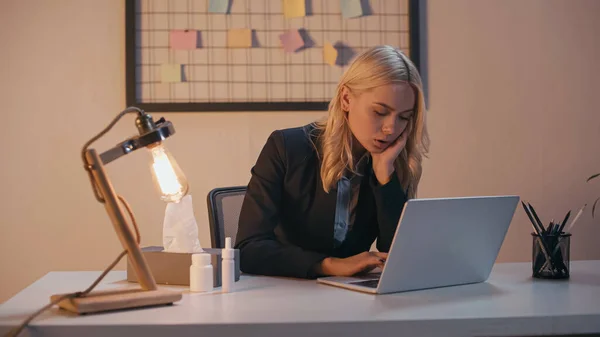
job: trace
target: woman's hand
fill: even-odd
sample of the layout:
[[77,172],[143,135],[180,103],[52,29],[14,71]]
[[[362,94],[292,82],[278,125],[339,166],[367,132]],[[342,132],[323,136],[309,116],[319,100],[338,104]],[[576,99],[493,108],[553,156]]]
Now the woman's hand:
[[365,252],[346,258],[339,258],[329,257],[323,260],[320,265],[320,274],[331,276],[350,276],[364,272],[368,272],[378,267],[383,267],[384,263],[387,258],[388,254],[380,252]]
[[370,153],[373,160],[373,170],[379,183],[382,185],[386,184],[391,178],[392,173],[394,173],[394,162],[406,145],[409,136],[412,131],[412,121],[410,121],[399,137],[384,150],[380,153]]

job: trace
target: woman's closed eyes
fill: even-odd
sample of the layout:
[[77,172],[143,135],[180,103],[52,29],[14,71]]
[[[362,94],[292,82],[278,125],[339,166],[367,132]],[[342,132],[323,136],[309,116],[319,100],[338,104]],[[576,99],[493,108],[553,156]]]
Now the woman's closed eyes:
[[[389,115],[389,111],[385,111],[383,112],[376,110],[374,110],[374,113],[379,116],[381,117],[385,117],[385,116]],[[411,116],[412,118],[412,112],[411,114],[405,115],[398,115],[399,119],[406,121],[410,120]]]

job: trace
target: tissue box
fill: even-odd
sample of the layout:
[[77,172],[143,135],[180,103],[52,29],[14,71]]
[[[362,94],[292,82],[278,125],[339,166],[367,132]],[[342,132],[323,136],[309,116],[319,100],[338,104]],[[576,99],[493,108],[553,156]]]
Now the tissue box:
[[[192,263],[191,253],[182,253],[164,252],[162,246],[151,246],[141,248],[144,257],[154,277],[157,284],[176,285],[180,285],[189,286],[190,280],[190,267]],[[214,276],[214,286],[217,287],[221,286],[221,249],[215,248],[203,248],[204,252],[211,254]],[[239,249],[234,249],[235,273],[235,281],[238,281],[240,276],[239,259]],[[130,282],[137,282],[137,277],[133,268],[128,259],[127,266],[127,280]]]

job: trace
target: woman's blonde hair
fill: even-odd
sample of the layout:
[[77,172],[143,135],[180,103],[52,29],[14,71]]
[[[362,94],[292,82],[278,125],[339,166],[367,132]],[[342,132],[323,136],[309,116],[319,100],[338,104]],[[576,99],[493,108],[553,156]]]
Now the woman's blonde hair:
[[315,123],[315,131],[321,131],[317,143],[321,146],[316,150],[323,157],[320,170],[324,191],[329,192],[342,177],[346,169],[356,173],[352,150],[352,134],[348,124],[346,112],[342,108],[341,100],[343,88],[347,87],[351,93],[356,94],[384,85],[403,83],[409,82],[416,92],[415,112],[409,123],[412,123],[412,132],[409,136],[405,147],[396,160],[395,167],[402,186],[409,198],[415,198],[422,171],[422,158],[427,156],[429,149],[429,138],[426,125],[426,111],[421,78],[416,68],[409,58],[392,46],[384,45],[371,48],[357,56],[339,81],[335,95],[328,105],[328,117],[324,120]]

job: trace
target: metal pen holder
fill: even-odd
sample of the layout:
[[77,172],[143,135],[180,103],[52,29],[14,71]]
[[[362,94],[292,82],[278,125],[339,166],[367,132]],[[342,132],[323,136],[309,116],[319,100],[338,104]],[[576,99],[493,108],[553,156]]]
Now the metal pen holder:
[[570,261],[570,233],[552,234],[546,234],[541,236],[535,233],[531,233],[533,239],[532,256],[532,275],[534,278],[549,279],[568,279],[570,275],[569,273]]

